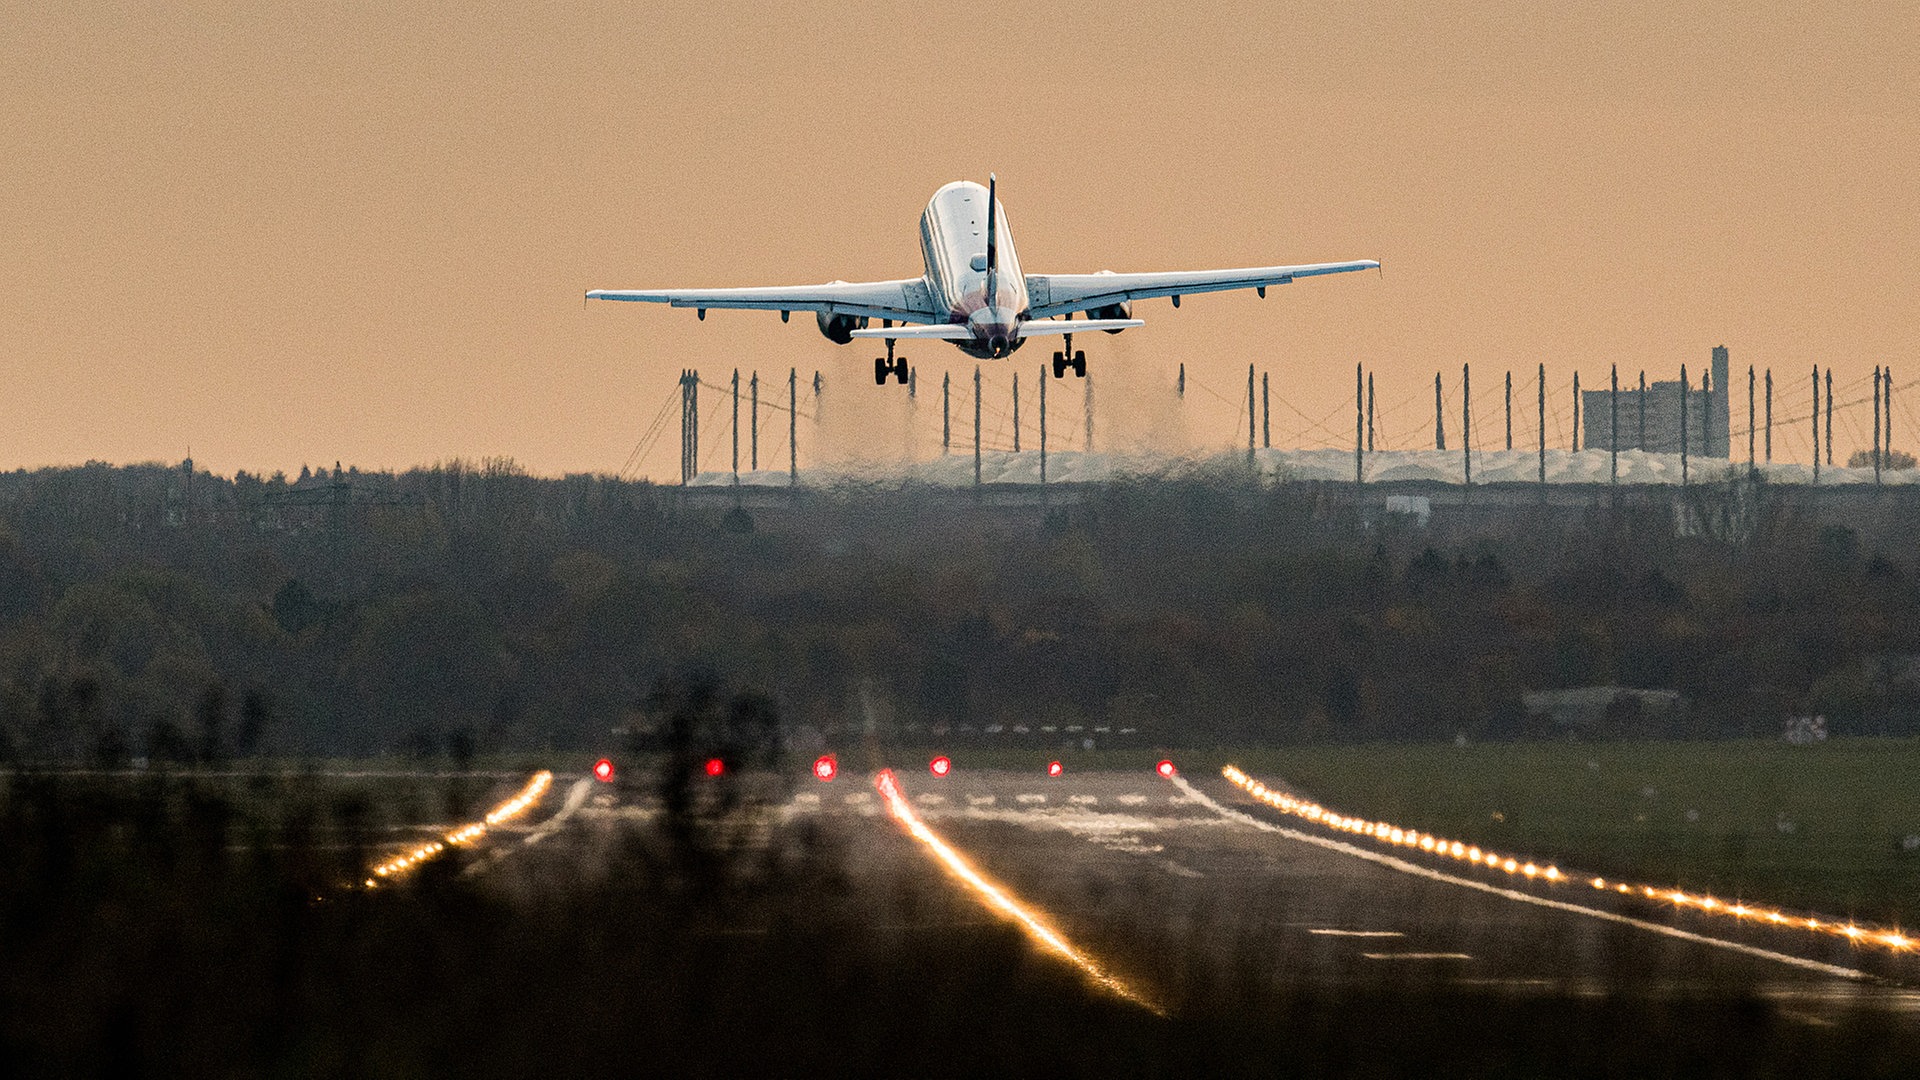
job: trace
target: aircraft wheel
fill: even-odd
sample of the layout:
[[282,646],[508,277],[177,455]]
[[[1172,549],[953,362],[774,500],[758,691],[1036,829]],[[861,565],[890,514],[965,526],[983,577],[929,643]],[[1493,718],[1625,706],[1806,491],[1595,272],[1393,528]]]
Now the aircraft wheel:
[[905,385],[909,382],[909,369],[906,359],[903,357],[897,361],[894,373],[898,384]]
[[1083,378],[1086,376],[1087,362],[1084,351],[1077,351],[1074,355],[1072,364],[1076,377]]
[[1052,364],[1053,377],[1057,379],[1063,378],[1065,370],[1068,365],[1066,357],[1062,352],[1057,351],[1053,353]]
[[885,358],[876,358],[874,362],[874,369],[876,385],[885,385],[889,372],[889,365]]

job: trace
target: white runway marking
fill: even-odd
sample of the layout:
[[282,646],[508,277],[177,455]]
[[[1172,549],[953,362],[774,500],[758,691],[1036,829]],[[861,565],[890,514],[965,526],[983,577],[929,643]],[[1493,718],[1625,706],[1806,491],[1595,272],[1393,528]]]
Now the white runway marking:
[[1041,794],[1026,793],[1018,795],[1016,798],[1019,803],[1031,805],[1036,804],[1041,804],[1046,802],[1046,796]]
[[1308,933],[1315,935],[1358,938],[1396,938],[1405,937],[1403,933],[1395,931],[1377,931],[1351,930],[1331,928],[1310,928]]
[[1123,805],[1128,806],[1137,806],[1144,805],[1148,800],[1146,796],[1142,795],[1129,793],[1118,796],[1117,801]]
[[1876,978],[1870,973],[1680,929],[1666,925],[1491,885],[1480,881],[1448,874],[1337,840],[1275,825],[1222,805],[1192,786],[1185,778],[1177,775],[1169,779],[1192,799],[1225,819],[1369,861],[1401,872],[1495,895],[1503,898],[1634,927],[1665,936],[1711,946],[1846,979],[1870,981]]
[[821,798],[819,794],[815,793],[802,793],[794,796],[794,804],[810,806],[818,806],[821,802]]
[[868,804],[871,800],[871,796],[863,792],[850,794],[844,797],[844,804],[850,806],[860,806]]
[[937,806],[945,804],[947,800],[945,796],[932,793],[922,793],[916,796],[916,801],[925,806]]
[[1093,806],[1098,804],[1098,797],[1089,795],[1074,795],[1069,797],[1069,802],[1076,805]]
[[990,796],[969,796],[967,800],[970,807],[983,807],[996,805],[997,797],[989,795]]
[[544,822],[523,839],[523,844],[530,846],[542,840],[555,831],[577,812],[584,805],[593,786],[594,781],[582,779],[574,783],[570,788],[561,810]]
[[1470,954],[1459,953],[1431,952],[1374,953],[1362,953],[1363,958],[1371,960],[1403,960],[1422,961],[1445,960],[1473,960]]

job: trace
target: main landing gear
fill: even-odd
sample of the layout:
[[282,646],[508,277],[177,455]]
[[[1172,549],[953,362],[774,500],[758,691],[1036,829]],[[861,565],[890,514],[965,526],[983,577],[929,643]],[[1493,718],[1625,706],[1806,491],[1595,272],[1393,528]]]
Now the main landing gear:
[[899,384],[904,385],[909,382],[909,371],[907,359],[903,356],[895,357],[895,339],[889,338],[885,340],[888,356],[874,359],[875,385],[884,385],[890,375],[894,376]]
[[1086,374],[1086,358],[1084,350],[1075,352],[1072,347],[1072,335],[1067,333],[1064,337],[1064,351],[1057,351],[1053,353],[1052,366],[1053,375],[1057,379],[1063,379],[1065,372],[1070,366],[1077,378],[1084,378]]

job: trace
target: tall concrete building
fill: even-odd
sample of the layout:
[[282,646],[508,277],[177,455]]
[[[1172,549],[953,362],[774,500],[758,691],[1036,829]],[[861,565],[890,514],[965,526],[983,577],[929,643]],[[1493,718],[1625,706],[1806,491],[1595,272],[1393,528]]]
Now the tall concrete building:
[[[1650,383],[1643,395],[1637,384],[1638,373],[1623,373],[1617,400],[1618,449],[1640,449],[1652,452],[1679,453],[1682,449],[1681,422],[1685,411],[1686,449],[1690,456],[1728,458],[1730,453],[1730,388],[1729,352],[1725,346],[1717,346],[1711,351],[1710,382],[1690,373],[1683,407],[1682,386],[1678,379]],[[1581,445],[1587,449],[1613,449],[1616,412],[1611,389],[1583,390]]]

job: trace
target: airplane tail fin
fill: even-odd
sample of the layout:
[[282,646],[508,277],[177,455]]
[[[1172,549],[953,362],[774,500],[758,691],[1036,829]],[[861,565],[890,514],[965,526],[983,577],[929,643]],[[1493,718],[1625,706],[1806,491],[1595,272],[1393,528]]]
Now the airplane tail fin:
[[987,210],[987,240],[986,251],[987,271],[991,273],[998,270],[996,225],[997,221],[997,177],[990,172],[989,181],[989,200]]

